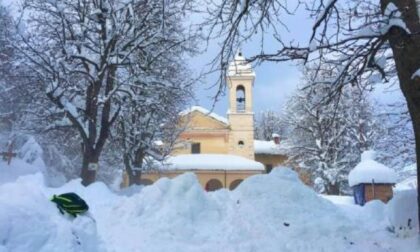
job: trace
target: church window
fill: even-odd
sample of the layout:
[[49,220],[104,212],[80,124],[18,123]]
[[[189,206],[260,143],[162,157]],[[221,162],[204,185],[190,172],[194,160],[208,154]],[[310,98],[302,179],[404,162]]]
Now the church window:
[[243,142],[242,140],[238,142],[238,146],[241,148],[243,148],[245,144],[244,145],[244,140]]
[[233,190],[244,180],[240,179],[236,179],[238,180],[235,180],[230,184],[229,189],[232,190]]
[[194,154],[199,154],[201,152],[201,148],[200,143],[192,143],[191,146],[191,153]]
[[208,191],[215,191],[222,188],[223,186],[222,182],[220,180],[216,179],[212,179],[210,180],[206,183],[205,190]]

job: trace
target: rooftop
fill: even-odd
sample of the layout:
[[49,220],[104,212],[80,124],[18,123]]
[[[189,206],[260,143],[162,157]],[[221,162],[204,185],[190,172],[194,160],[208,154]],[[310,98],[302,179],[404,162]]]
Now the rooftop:
[[265,167],[261,163],[242,157],[234,155],[220,154],[184,154],[186,155],[181,155],[169,157],[165,165],[165,169],[170,170],[223,170],[234,171],[243,170],[263,171]]
[[214,119],[223,123],[227,125],[229,125],[228,119],[210,111],[200,106],[193,106],[181,112],[180,113],[181,116],[184,116],[196,111],[209,116]]
[[362,155],[361,162],[352,170],[350,172],[348,177],[349,185],[352,186],[365,183],[380,183],[395,184],[397,180],[397,174],[393,170],[386,166],[374,160],[375,156],[375,151],[365,151]]
[[254,140],[254,153],[257,154],[262,154],[281,155],[286,155],[286,150],[287,152],[286,145],[284,142],[280,142],[280,144],[276,144],[274,143],[276,142],[272,141]]

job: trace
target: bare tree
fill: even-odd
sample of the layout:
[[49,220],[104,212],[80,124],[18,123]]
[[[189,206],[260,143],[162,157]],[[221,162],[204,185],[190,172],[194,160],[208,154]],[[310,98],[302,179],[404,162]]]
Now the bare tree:
[[254,122],[255,127],[254,132],[255,130],[255,136],[259,139],[268,141],[273,139],[273,134],[279,134],[281,138],[285,136],[285,130],[283,126],[281,116],[279,112],[276,112],[271,110],[267,110],[256,114],[255,119],[255,124]]
[[43,90],[56,109],[62,111],[65,119],[55,125],[61,127],[70,125],[76,129],[81,139],[83,156],[81,177],[85,186],[95,181],[99,159],[110,133],[112,127],[118,118],[124,102],[123,98],[129,93],[129,86],[134,85],[133,75],[128,74],[127,67],[136,64],[138,59],[136,56],[151,48],[158,49],[153,56],[157,57],[165,52],[166,48],[158,48],[159,44],[166,40],[164,33],[164,13],[162,9],[161,1],[135,0],[97,0],[93,1],[81,0],[48,1],[42,0],[25,0],[24,6],[27,31],[21,34],[19,49],[29,62],[29,66],[36,73]]
[[[149,47],[134,56],[137,60],[137,64],[131,65],[128,69],[128,74],[132,76],[133,82],[124,98],[124,105],[117,120],[115,138],[121,146],[123,161],[130,185],[135,184],[140,184],[142,171],[156,167],[157,163],[162,161],[170,152],[174,143],[182,129],[177,123],[179,112],[192,97],[191,89],[195,81],[185,63],[185,55],[193,55],[196,51],[194,42],[197,38],[197,34],[182,21],[186,13],[186,4],[190,1],[178,0],[171,1],[156,1],[156,6],[160,6],[162,13],[157,13],[156,21],[163,15],[165,17],[153,31],[161,36],[160,43]],[[142,10],[135,10],[141,16]]]
[[[330,97],[339,94],[344,85],[357,85],[362,89],[371,89],[372,85],[379,79],[387,81],[397,81],[405,97],[413,125],[416,142],[417,170],[419,175],[420,172],[420,36],[420,23],[417,0],[371,0],[367,1],[315,0],[305,6],[315,19],[307,46],[302,46],[298,44],[285,44],[275,31],[282,23],[280,18],[285,12],[278,12],[265,11],[264,6],[273,5],[287,7],[287,0],[269,0],[257,1],[247,0],[228,2],[233,4],[228,6],[222,3],[216,4],[216,9],[210,12],[212,24],[219,25],[220,29],[226,34],[223,47],[217,59],[226,59],[226,47],[233,47],[238,45],[231,41],[242,41],[247,38],[246,34],[250,35],[249,31],[260,32],[266,30],[270,27],[274,31],[268,34],[279,42],[279,47],[275,52],[269,53],[263,52],[250,58],[250,62],[259,60],[270,61],[301,60],[305,62],[315,63],[314,71],[322,72],[325,67],[337,69],[334,76],[321,82],[333,85],[335,89],[331,90]],[[420,207],[420,187],[418,187],[418,204]],[[225,60],[220,60],[221,65],[225,64]],[[420,183],[420,175],[417,181]],[[248,20],[259,20],[254,22]]]
[[381,122],[381,126],[380,137],[375,144],[375,149],[379,150],[379,160],[390,167],[392,167],[401,174],[404,168],[416,162],[415,157],[415,141],[412,126],[412,122],[405,103],[403,102],[398,103],[387,106],[380,109],[376,116],[377,120]]

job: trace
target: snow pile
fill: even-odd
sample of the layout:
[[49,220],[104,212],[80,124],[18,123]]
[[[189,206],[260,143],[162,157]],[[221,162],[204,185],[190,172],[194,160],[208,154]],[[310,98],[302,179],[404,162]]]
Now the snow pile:
[[321,194],[320,196],[328,200],[337,205],[354,205],[354,197],[352,196],[333,195],[329,195]]
[[202,107],[198,106],[192,106],[192,107],[179,113],[180,116],[184,116],[189,114],[195,111],[199,112],[214,119],[227,125],[229,124],[228,120],[224,117],[221,116],[206,109]]
[[361,161],[354,169],[350,171],[348,178],[350,186],[354,186],[363,183],[372,183],[373,180],[376,183],[389,183],[394,184],[397,180],[397,175],[394,171],[382,164],[377,162],[374,160],[375,156],[375,151],[365,151],[362,155]]
[[373,244],[367,245],[364,237],[358,235],[360,227],[350,222],[340,210],[327,200],[320,199],[318,195],[299,181],[297,174],[287,168],[274,170],[268,175],[256,175],[242,182],[235,191],[220,190],[212,193],[206,193],[199,184],[195,175],[190,173],[179,176],[171,180],[166,178],[160,179],[153,185],[144,187],[140,192],[129,197],[117,197],[106,191],[100,183],[96,183],[83,191],[75,191],[92,204],[91,213],[97,221],[99,235],[108,251],[265,251],[310,251],[343,251],[362,251],[366,246],[374,249]]
[[28,139],[19,150],[19,157],[24,161],[40,168],[43,169],[45,168],[45,164],[42,158],[43,152],[42,148],[41,147],[36,141],[34,137],[30,136],[29,135]]
[[41,174],[40,173],[20,178],[14,183],[8,183],[0,185],[0,251],[14,251],[18,252],[35,251],[98,251],[98,240],[96,234],[96,226],[92,219],[84,216],[73,220],[61,215],[55,205],[49,199],[51,195],[45,192],[44,182]]
[[[23,176],[13,183],[0,184],[0,251],[149,251],[181,251],[185,252],[200,251],[361,251],[418,251],[420,247],[413,238],[400,239],[386,230],[386,225],[382,224],[384,218],[384,204],[374,201],[369,203],[364,207],[345,205],[338,207],[329,201],[322,198],[300,181],[296,173],[286,168],[274,169],[270,174],[256,175],[244,180],[233,192],[224,189],[209,193],[204,191],[194,174],[186,173],[173,179],[163,178],[152,185],[144,187],[137,187],[129,193],[113,193],[104,183],[98,182],[84,188],[78,180],[73,180],[59,188],[47,188],[40,174]],[[61,215],[53,203],[48,200],[52,195],[74,191],[89,203],[89,217],[82,216],[75,219]]]
[[[16,142],[21,142],[18,146],[18,150],[13,151],[17,153],[17,157],[12,158],[9,165],[6,161],[0,158],[0,184],[8,182],[13,182],[17,180],[20,176],[41,172],[46,175],[46,166],[42,158],[43,151],[41,147],[32,136],[20,136],[16,138]],[[7,137],[2,137],[0,140],[3,140]]]
[[13,182],[17,180],[20,176],[31,174],[34,174],[38,172],[41,172],[41,169],[36,166],[27,163],[22,160],[17,158],[13,158],[11,161],[10,165],[5,161],[0,159],[0,184],[3,184],[9,182]]
[[395,190],[401,191],[402,190],[406,190],[417,189],[417,176],[412,176],[400,182],[395,185]]
[[407,237],[416,235],[418,232],[418,225],[417,194],[416,190],[406,190],[402,191],[398,191],[390,201],[387,206],[388,215],[391,226],[391,230],[394,231],[397,236],[406,238]]
[[253,170],[264,171],[264,165],[258,162],[238,156],[234,155],[216,154],[186,154],[167,158],[167,164],[163,169],[172,170]]
[[280,155],[285,155],[286,153],[286,148],[281,144],[277,144],[273,141],[266,141],[258,140],[254,140],[254,150],[255,154],[261,154]]

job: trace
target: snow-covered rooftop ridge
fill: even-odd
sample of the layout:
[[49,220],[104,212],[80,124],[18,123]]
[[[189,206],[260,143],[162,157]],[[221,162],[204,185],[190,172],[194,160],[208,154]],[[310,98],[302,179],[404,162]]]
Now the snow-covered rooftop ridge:
[[277,144],[276,145],[274,141],[272,141],[254,140],[254,150],[255,154],[264,154],[281,155],[279,154],[285,155],[286,153],[285,147],[283,143]]
[[245,58],[239,50],[238,52],[235,56],[234,60],[229,64],[228,71],[228,76],[255,76],[255,72],[253,71],[252,66],[249,62],[247,62]]
[[375,155],[375,151],[365,151],[362,155],[362,161],[352,170],[350,172],[348,177],[349,185],[352,186],[364,183],[388,183],[392,184],[396,183],[397,179],[397,174],[393,170],[386,166],[374,160]]
[[227,118],[221,116],[204,108],[200,106],[193,106],[181,112],[180,113],[181,116],[183,116],[195,111],[197,111],[209,116],[216,120],[228,125],[229,123],[227,119]]
[[186,155],[181,155],[169,157],[164,168],[168,170],[252,170],[263,171],[265,167],[261,163],[242,157],[234,155],[218,154],[184,154]]

